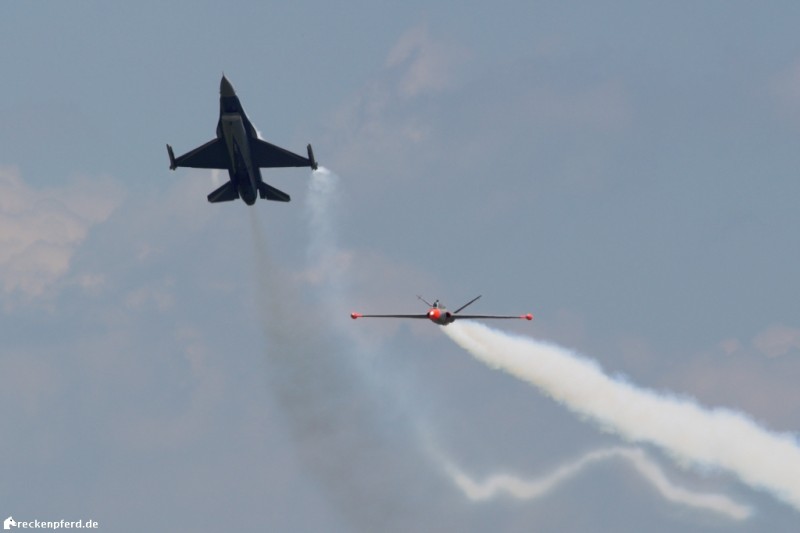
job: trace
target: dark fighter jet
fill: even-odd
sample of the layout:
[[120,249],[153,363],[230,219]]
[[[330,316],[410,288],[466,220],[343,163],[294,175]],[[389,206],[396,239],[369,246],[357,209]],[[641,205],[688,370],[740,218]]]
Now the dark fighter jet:
[[396,318],[427,319],[439,325],[445,326],[453,322],[458,319],[525,319],[529,321],[533,319],[533,315],[529,313],[521,315],[459,315],[458,313],[479,299],[481,296],[476,297],[453,312],[447,310],[445,306],[436,300],[431,304],[425,300],[420,296],[416,296],[421,300],[428,305],[429,309],[427,313],[423,314],[363,314],[355,312],[351,313],[351,318],[355,320],[359,318]]
[[220,87],[220,116],[216,132],[216,138],[197,148],[176,158],[171,145],[167,145],[171,170],[182,167],[217,169],[228,169],[229,181],[208,195],[208,201],[212,203],[230,201],[240,198],[248,205],[254,205],[257,195],[264,199],[286,202],[290,201],[289,195],[265,183],[262,179],[260,168],[289,167],[310,167],[316,171],[317,166],[311,145],[307,146],[308,159],[259,139],[256,130],[248,118],[230,82],[223,75]]

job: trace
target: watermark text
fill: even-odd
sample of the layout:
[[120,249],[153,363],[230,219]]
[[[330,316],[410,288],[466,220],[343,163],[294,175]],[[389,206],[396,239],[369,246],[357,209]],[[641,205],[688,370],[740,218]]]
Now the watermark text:
[[51,529],[55,530],[62,529],[95,529],[99,528],[98,522],[90,519],[73,521],[63,520],[55,521],[33,520],[29,521],[21,520],[16,520],[10,516],[3,522],[3,529],[8,530],[13,528],[20,529]]

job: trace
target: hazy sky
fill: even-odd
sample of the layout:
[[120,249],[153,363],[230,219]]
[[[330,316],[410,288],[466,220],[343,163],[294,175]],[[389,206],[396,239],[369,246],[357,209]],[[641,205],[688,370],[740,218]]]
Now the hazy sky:
[[[528,384],[483,366],[429,323],[350,321],[349,312],[425,312],[416,294],[457,307],[480,293],[475,312],[534,313],[536,321],[494,325],[576,350],[635,385],[743,412],[771,431],[796,434],[800,428],[800,307],[798,301],[800,162],[800,6],[795,2],[684,1],[666,2],[495,2],[469,7],[456,2],[41,2],[5,0],[0,9],[0,304],[0,469],[0,519],[97,520],[105,531],[299,531],[793,531],[800,511],[714,467],[680,464],[660,449],[628,442],[573,414]],[[221,73],[226,73],[263,138],[300,154],[311,141],[319,163],[336,174],[321,180],[302,168],[264,171],[265,181],[292,195],[292,203],[208,204],[205,198],[226,176],[190,168],[169,172],[166,142],[180,154],[214,137]],[[570,466],[574,472],[534,498],[516,500],[504,492],[482,500],[467,489],[499,473],[533,483]],[[666,497],[652,470],[674,490],[722,497],[753,512],[745,520]]]

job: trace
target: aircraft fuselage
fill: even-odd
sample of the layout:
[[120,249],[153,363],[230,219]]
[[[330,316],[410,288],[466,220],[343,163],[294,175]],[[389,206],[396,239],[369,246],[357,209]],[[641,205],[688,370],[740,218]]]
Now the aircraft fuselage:
[[428,319],[437,324],[442,325],[447,325],[455,321],[453,314],[449,311],[442,305],[438,304],[431,307],[427,313]]
[[253,164],[251,153],[250,139],[258,137],[255,129],[245,113],[238,98],[227,80],[223,78],[220,100],[220,117],[217,129],[217,137],[223,140],[231,163],[228,169],[230,179],[236,188],[242,200],[248,205],[253,205],[257,199],[258,185],[262,180],[259,167]]

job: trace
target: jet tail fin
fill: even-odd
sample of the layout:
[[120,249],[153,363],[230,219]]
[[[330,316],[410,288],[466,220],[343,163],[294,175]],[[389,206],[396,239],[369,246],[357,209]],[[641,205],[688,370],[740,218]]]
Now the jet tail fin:
[[239,195],[238,191],[232,182],[229,181],[208,195],[208,202],[213,203],[232,201],[238,199]]
[[425,303],[428,307],[432,307],[432,304],[428,302],[423,298],[419,295],[417,295],[417,298]]
[[168,155],[170,160],[170,169],[174,171],[177,167],[176,159],[174,153],[173,149],[171,145],[167,144]]
[[457,314],[458,313],[473,303],[480,298],[481,298],[481,295],[479,295],[462,306],[455,311],[454,310],[453,314]]
[[262,182],[258,184],[259,196],[263,199],[271,200],[275,201],[288,202],[290,201],[290,195],[271,186]]

